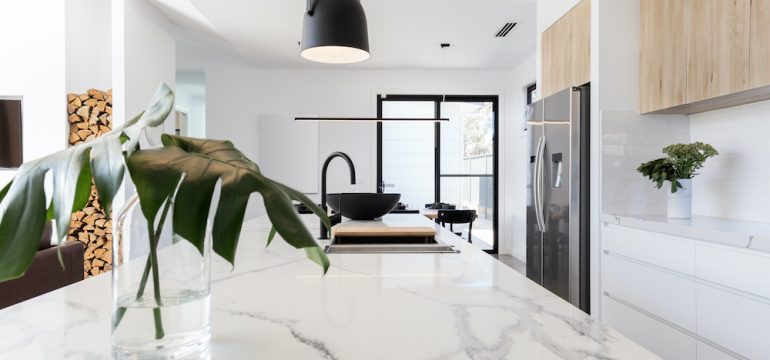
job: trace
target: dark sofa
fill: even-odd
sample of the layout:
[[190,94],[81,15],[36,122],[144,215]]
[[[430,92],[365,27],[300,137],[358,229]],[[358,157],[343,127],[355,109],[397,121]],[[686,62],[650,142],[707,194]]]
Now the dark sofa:
[[[50,245],[52,230],[48,223],[41,239],[39,248],[31,265],[22,277],[0,283],[0,309],[7,307],[43,294],[77,282],[84,279],[84,244],[78,241],[67,241],[60,246]],[[57,255],[58,248],[60,248],[64,262],[63,270]]]

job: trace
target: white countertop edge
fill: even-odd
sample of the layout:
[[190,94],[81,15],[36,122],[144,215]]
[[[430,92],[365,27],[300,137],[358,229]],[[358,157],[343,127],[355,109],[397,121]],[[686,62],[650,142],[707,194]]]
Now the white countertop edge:
[[770,253],[770,223],[765,223],[731,219],[699,216],[695,216],[691,219],[672,219],[662,215],[605,214],[604,214],[600,220],[604,223],[617,225],[660,233],[730,246]]

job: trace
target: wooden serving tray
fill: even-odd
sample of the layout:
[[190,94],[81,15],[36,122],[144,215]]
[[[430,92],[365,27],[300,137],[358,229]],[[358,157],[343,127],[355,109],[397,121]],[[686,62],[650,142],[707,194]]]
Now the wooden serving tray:
[[368,237],[366,236],[379,237],[387,236],[394,237],[434,237],[437,231],[432,227],[401,227],[379,226],[338,226],[332,229],[332,232],[335,237]]

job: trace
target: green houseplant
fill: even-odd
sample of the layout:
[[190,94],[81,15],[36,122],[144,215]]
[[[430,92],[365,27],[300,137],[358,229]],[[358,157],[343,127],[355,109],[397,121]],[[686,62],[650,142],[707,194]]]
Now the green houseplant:
[[675,144],[667,146],[662,150],[666,157],[657,159],[641,164],[637,169],[642,175],[653,181],[659,190],[668,182],[669,186],[668,205],[669,217],[680,218],[691,218],[691,192],[692,186],[691,179],[698,175],[697,170],[701,169],[707,159],[718,155],[718,151],[712,146],[699,141],[688,144]]
[[[141,256],[128,255],[141,271],[132,283],[135,300],[152,309],[153,322],[140,329],[141,334],[147,334],[147,339],[138,339],[138,343],[151,343],[152,356],[180,355],[173,350],[179,343],[162,343],[175,335],[164,328],[162,309],[171,300],[163,292],[161,252],[171,253],[177,243],[195,249],[204,260],[197,267],[208,268],[208,248],[233,265],[249,196],[255,192],[260,193],[272,227],[267,243],[277,234],[290,245],[304,250],[308,258],[322,266],[325,273],[329,266],[328,260],[292,206],[292,200],[306,205],[329,226],[329,218],[315,203],[299,192],[264,176],[257,165],[234,147],[231,142],[162,135],[162,147],[153,149],[139,149],[139,138],[146,128],[160,126],[173,109],[174,95],[168,86],[161,84],[146,111],[110,132],[90,141],[23,164],[13,180],[0,190],[0,282],[22,276],[32,261],[46,221],[55,220],[55,235],[59,242],[66,236],[72,212],[82,208],[88,199],[92,178],[106,213],[110,217],[113,200],[123,182],[126,169],[135,187],[146,229],[142,239],[149,251]],[[115,331],[121,327],[132,308],[115,304],[113,320],[113,347],[115,347]],[[159,249],[163,227],[170,227],[175,240],[166,249]],[[218,203],[209,226],[210,209],[217,185],[220,189]],[[50,203],[46,201],[45,176],[53,178]],[[208,283],[209,271],[204,270],[199,277]],[[208,302],[208,284],[202,301]],[[117,251],[113,251],[113,261],[118,262]],[[113,274],[121,273],[116,263]],[[116,274],[113,278],[113,292],[116,286]],[[164,226],[170,218],[171,226]]]

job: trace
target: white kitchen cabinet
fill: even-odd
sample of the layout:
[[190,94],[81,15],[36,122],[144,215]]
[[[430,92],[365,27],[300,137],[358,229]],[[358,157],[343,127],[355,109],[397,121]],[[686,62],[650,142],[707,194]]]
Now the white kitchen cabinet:
[[702,341],[697,341],[697,360],[733,360],[740,359],[718,349]]
[[602,245],[604,250],[639,260],[686,274],[695,274],[695,245],[690,242],[683,241],[675,237],[613,225],[605,224],[603,228]]
[[631,338],[666,359],[720,360],[725,359],[770,359],[770,275],[770,253],[734,246],[671,235],[606,222],[602,228],[602,319]]
[[697,289],[697,297],[698,335],[750,359],[767,359],[770,355],[770,304],[752,299],[706,285],[698,284]]
[[694,281],[687,279],[656,269],[609,255],[605,255],[603,264],[604,270],[604,276],[603,283],[605,292],[627,302],[631,303],[661,318],[671,322],[691,332],[696,332],[696,310],[694,306],[696,293]]
[[697,261],[696,272],[697,277],[709,281],[770,299],[770,256],[764,256],[755,251],[740,249],[726,249],[722,247],[703,245],[698,247],[696,257]]
[[606,323],[657,355],[664,359],[689,360],[695,360],[697,348],[696,339],[640,312],[607,296],[603,296],[603,316]]

